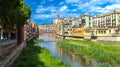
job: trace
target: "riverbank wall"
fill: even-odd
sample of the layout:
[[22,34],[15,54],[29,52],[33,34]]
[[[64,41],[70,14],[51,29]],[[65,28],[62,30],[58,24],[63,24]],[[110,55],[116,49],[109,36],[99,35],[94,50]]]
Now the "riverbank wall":
[[15,60],[19,55],[23,49],[26,45],[26,42],[22,42],[24,43],[18,45],[11,50],[9,54],[8,52],[8,55],[4,55],[4,57],[0,59],[0,67],[10,67],[10,65],[14,62],[12,61],[16,61]]
[[[6,45],[6,47],[2,46],[0,46],[1,49],[0,50],[1,54],[0,52],[0,67],[10,67],[11,65],[16,59],[20,54],[25,46],[27,45],[27,41],[29,41],[34,38],[37,37],[39,37],[39,35],[35,35],[37,36],[33,36],[27,40],[23,41],[21,44],[17,44],[17,41],[14,42],[16,43],[11,43],[10,45]],[[7,46],[8,46],[8,47],[7,48]],[[4,47],[4,48],[3,49],[3,47]]]
[[56,38],[66,39],[79,40],[88,40],[96,42],[102,42],[112,44],[120,44],[120,36],[99,36],[95,38],[88,38],[90,39],[86,38],[82,38],[76,37],[78,38],[74,37],[64,36],[65,37],[58,35],[56,35]]

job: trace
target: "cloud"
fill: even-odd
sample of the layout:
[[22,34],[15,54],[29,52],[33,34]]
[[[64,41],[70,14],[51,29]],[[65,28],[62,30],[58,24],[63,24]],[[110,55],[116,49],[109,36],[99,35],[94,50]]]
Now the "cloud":
[[81,15],[77,13],[62,13],[60,16],[63,18],[68,17],[66,18],[73,17],[79,17]]
[[68,7],[65,5],[61,7],[60,10],[61,11],[65,11]]
[[74,12],[75,12],[78,10],[76,9],[71,10]]
[[[111,4],[113,5],[109,5],[103,8],[98,7],[96,8],[97,12],[104,13],[105,13],[109,12],[113,10],[120,9],[119,5],[120,7],[120,4]],[[94,6],[94,8],[95,8],[95,7]],[[95,10],[94,9],[94,11],[95,11]]]
[[[83,2],[79,3],[72,4],[72,6],[76,6],[77,8],[76,9],[83,12],[88,13],[92,14],[91,13],[93,14],[98,13],[106,13],[112,11],[110,10],[120,9],[119,5],[120,7],[120,2],[117,0],[103,0],[105,1],[101,0],[89,0],[91,1],[86,1],[84,4]],[[104,7],[100,5],[106,5]],[[108,4],[109,3],[111,4]]]
[[104,9],[108,10],[119,9],[120,9],[120,4],[111,4],[113,5],[106,6]]
[[[44,19],[47,19],[54,18],[56,14],[57,10],[58,9],[54,6],[45,7],[45,6],[40,5],[36,7],[38,8],[36,9],[34,14],[32,15],[32,19],[42,19],[40,20]],[[50,13],[47,13],[48,12]]]
[[36,13],[43,13],[48,11],[51,12],[55,12],[56,11],[56,7],[48,7],[38,6],[37,10],[36,8]]
[[[67,0],[63,1],[60,1],[57,6],[44,6],[43,3],[47,3],[45,1],[41,4],[39,5],[35,11],[35,12],[32,16],[33,19],[41,19],[39,20],[46,19],[52,19],[56,17],[56,14],[61,14],[59,15],[63,18],[64,17],[80,17],[78,16],[82,13],[97,15],[95,14],[105,13],[109,12],[115,9],[120,9],[120,1],[118,0]],[[50,0],[48,1],[52,1],[54,0]],[[109,3],[111,4],[108,4]]]
[[47,19],[50,18],[48,19],[52,18],[51,19],[56,15],[54,14],[34,14],[32,17],[32,19]]
[[63,5],[64,3],[65,2],[60,2],[59,5]]

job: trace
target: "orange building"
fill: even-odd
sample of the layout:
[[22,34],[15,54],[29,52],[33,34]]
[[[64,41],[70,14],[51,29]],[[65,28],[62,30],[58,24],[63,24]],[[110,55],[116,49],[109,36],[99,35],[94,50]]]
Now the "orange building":
[[83,39],[84,35],[84,25],[81,25],[77,27],[73,27],[72,29],[72,33],[73,37],[82,37]]

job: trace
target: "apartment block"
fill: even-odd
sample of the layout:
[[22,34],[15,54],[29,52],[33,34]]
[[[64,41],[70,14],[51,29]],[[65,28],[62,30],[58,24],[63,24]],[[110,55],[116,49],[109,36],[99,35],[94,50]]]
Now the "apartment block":
[[64,21],[65,19],[64,23],[63,27],[64,25],[64,35],[67,36],[72,36],[72,22],[71,18],[65,18]]
[[90,39],[92,34],[93,22],[93,16],[92,15],[84,14],[80,16],[81,20],[81,23],[84,24],[84,38],[86,39]]
[[118,31],[118,27],[120,24],[120,10],[115,10],[106,14],[101,14],[94,17],[93,18],[93,25],[94,29],[98,30],[97,31],[93,33],[97,36],[113,36],[118,33],[120,33]]

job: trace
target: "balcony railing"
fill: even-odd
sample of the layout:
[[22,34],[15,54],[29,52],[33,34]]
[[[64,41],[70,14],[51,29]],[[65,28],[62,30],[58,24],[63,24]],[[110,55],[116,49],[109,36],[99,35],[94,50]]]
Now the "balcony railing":
[[14,40],[1,40],[0,43],[0,47],[9,45],[13,43],[17,42],[17,39],[12,39]]

